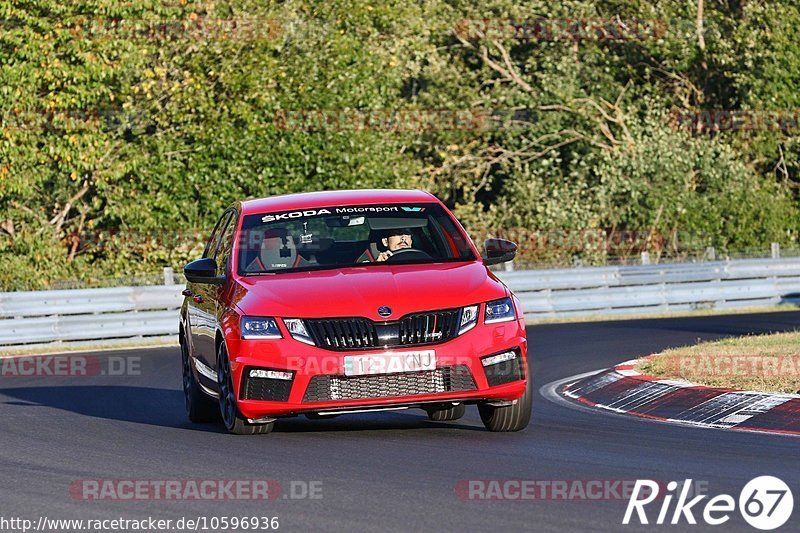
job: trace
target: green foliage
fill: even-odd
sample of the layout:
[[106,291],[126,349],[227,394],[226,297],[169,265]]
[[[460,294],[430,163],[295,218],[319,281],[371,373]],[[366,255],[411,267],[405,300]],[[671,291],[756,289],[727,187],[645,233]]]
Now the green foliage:
[[[669,112],[720,108],[782,110],[799,108],[800,50],[792,30],[800,21],[800,10],[790,0],[737,5],[706,1],[703,41],[696,35],[696,2],[626,0],[546,2],[431,0],[424,2],[303,1],[77,0],[10,0],[0,4],[0,108],[4,127],[0,139],[0,289],[41,288],[65,278],[96,284],[100,278],[150,273],[166,265],[177,267],[195,255],[221,210],[236,199],[310,190],[379,187],[423,187],[449,202],[476,236],[521,227],[536,230],[632,230],[664,237],[648,243],[659,254],[679,255],[687,245],[735,250],[797,241],[798,131],[699,133],[676,128]],[[457,32],[463,18],[538,19],[662,19],[657,38],[606,40],[480,38]],[[485,118],[481,128],[347,128],[292,129],[278,119],[288,113],[314,109],[353,115],[408,110],[467,110]],[[586,248],[582,256],[590,262],[604,262],[606,251]],[[547,259],[568,260],[574,251],[550,251]],[[217,33],[197,33],[220,24],[229,24]],[[523,250],[531,260],[543,259]]]

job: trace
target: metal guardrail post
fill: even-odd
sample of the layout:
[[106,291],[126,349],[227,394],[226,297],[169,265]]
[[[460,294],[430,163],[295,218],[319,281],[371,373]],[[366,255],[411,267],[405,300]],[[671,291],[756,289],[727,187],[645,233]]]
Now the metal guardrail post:
[[164,285],[170,286],[175,284],[173,268],[169,267],[165,267],[163,270],[164,278]]
[[778,243],[773,242],[772,244],[771,242],[771,258],[774,259],[779,259],[780,257],[780,244]]

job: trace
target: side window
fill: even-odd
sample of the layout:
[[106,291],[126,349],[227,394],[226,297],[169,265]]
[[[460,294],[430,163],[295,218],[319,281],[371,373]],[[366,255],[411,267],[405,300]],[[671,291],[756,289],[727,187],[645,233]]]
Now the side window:
[[223,229],[225,226],[231,215],[231,211],[225,211],[217,223],[210,237],[203,254],[203,258],[215,257],[219,239]]
[[215,258],[217,265],[217,275],[222,275],[226,273],[227,264],[231,256],[234,233],[236,229],[238,220],[235,215],[234,212],[221,235],[220,241],[216,251]]

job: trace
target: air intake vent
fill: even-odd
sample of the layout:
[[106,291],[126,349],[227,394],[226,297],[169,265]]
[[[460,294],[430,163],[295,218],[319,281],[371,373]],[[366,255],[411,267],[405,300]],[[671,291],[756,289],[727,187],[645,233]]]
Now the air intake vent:
[[440,368],[430,371],[350,377],[341,375],[332,375],[314,376],[311,380],[304,396],[303,402],[316,402],[338,400],[349,400],[396,397],[476,390],[476,385],[468,367],[463,365]]

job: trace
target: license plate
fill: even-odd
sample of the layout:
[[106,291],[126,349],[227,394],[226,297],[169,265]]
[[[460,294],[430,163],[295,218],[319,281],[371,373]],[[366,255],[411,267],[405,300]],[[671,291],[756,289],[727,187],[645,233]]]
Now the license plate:
[[436,366],[436,358],[434,350],[421,351],[387,354],[357,355],[344,357],[344,370],[346,376],[381,374],[435,370]]

